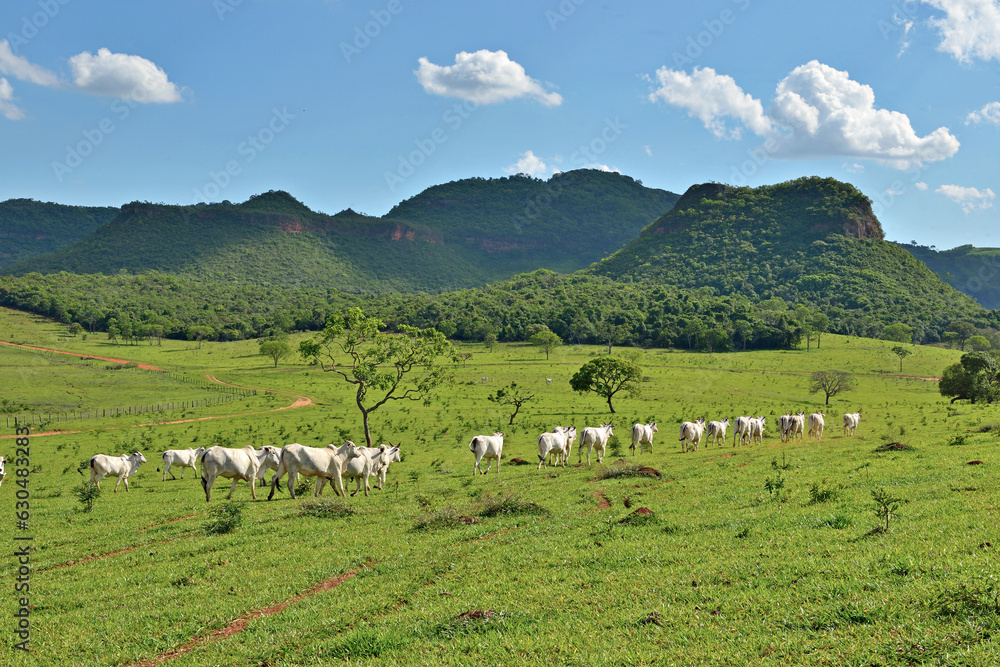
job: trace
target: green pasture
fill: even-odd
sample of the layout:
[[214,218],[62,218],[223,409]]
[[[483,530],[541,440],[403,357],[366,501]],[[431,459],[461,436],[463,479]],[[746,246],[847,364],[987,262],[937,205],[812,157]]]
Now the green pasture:
[[[983,665],[1000,663],[1000,587],[997,582],[1000,416],[996,407],[947,402],[930,380],[961,355],[958,351],[914,346],[901,374],[889,342],[824,335],[820,349],[711,355],[634,349],[646,377],[641,396],[616,398],[613,416],[600,397],[570,392],[568,378],[600,348],[563,346],[549,359],[529,345],[462,346],[474,355],[431,404],[395,404],[372,415],[374,436],[403,446],[404,459],[392,467],[384,490],[314,506],[310,493],[251,502],[248,484],[236,485],[243,521],[229,534],[206,531],[210,511],[227,505],[228,481],[217,481],[210,506],[190,469],[184,479],[161,481],[159,453],[168,448],[364,441],[348,387],[295,357],[274,365],[256,354],[257,342],[203,343],[164,340],[162,345],[113,346],[102,336],[60,338],[58,326],[7,310],[0,313],[0,339],[146,363],[168,370],[276,392],[184,414],[69,423],[66,433],[31,437],[32,655],[13,650],[13,626],[0,646],[0,664],[130,665],[182,648],[166,665],[490,664]],[[0,348],[0,381],[19,392],[5,396],[42,407],[72,384],[112,398],[189,391],[190,385],[148,374]],[[611,420],[617,436],[605,466],[577,466],[537,469],[537,434],[558,424],[595,425]],[[765,415],[768,428],[763,444],[738,448],[703,446],[683,455],[676,437],[681,420],[745,415]],[[106,480],[90,514],[77,498],[78,466],[95,453],[117,454],[138,448],[147,456],[128,493]],[[826,412],[827,429],[822,441],[779,442],[776,416],[797,410]],[[473,477],[469,439],[498,429],[506,434],[501,474]],[[829,369],[855,372],[859,387],[823,406],[823,396],[807,393],[809,372]],[[486,396],[513,380],[536,392],[513,424]],[[14,440],[3,439],[8,478],[0,492],[9,509],[0,527],[7,544],[14,544]],[[628,450],[630,424],[652,420],[660,424],[653,449],[633,458]],[[871,494],[876,488],[904,501],[883,533]],[[619,457],[653,468],[659,476],[598,477]],[[841,414],[864,412],[856,438],[842,436]],[[310,397],[315,404],[290,410],[292,395]],[[12,582],[17,563],[6,557],[0,570]],[[7,586],[6,609],[15,609],[15,592]],[[244,619],[228,637],[212,634]],[[31,381],[16,379],[32,367]]]

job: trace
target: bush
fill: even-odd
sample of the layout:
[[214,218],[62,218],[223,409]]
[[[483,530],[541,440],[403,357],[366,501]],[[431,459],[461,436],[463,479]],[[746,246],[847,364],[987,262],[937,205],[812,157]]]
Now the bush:
[[414,526],[414,530],[427,530],[441,528],[453,528],[478,522],[476,518],[465,515],[462,515],[458,508],[453,505],[449,505],[434,513],[423,517],[416,522]]
[[815,504],[822,503],[837,499],[839,496],[839,491],[836,489],[824,487],[815,483],[810,486],[809,492],[810,496],[810,504]]
[[310,516],[322,518],[335,518],[351,516],[356,513],[355,507],[347,503],[341,499],[319,498],[313,498],[302,502],[299,506],[298,513],[299,516]]
[[209,513],[210,520],[204,524],[203,528],[208,535],[218,535],[230,533],[238,528],[243,523],[243,518],[242,514],[246,503],[242,501],[240,502],[231,502],[212,508]]
[[621,460],[609,465],[602,465],[597,468],[595,474],[595,480],[629,477],[638,477],[642,476],[658,478],[662,475],[655,469],[626,461]]
[[102,491],[95,485],[88,482],[82,482],[82,483],[73,489],[73,492],[83,507],[82,511],[86,513],[92,512],[95,504]]
[[477,516],[482,517],[494,517],[500,515],[548,514],[549,510],[535,503],[508,492],[498,496],[485,491],[480,497],[479,503],[481,508]]

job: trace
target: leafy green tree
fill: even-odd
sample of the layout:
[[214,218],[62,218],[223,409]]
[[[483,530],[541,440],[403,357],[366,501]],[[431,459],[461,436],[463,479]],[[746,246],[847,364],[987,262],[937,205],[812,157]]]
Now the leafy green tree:
[[955,363],[945,368],[939,381],[939,393],[946,398],[951,397],[951,403],[960,400],[970,400],[972,404],[976,402],[977,386],[975,375],[968,372],[961,363]]
[[534,398],[534,394],[529,393],[525,388],[518,385],[517,382],[512,382],[506,387],[500,388],[487,397],[488,401],[501,405],[513,406],[514,409],[510,416],[508,424],[513,425],[515,418],[523,404]]
[[529,342],[545,351],[547,361],[550,354],[557,346],[562,344],[562,340],[558,335],[551,331],[547,330],[537,332],[530,337]]
[[815,311],[810,320],[811,328],[816,338],[817,344],[817,349],[819,349],[822,335],[830,330],[830,319],[826,314],[820,311]]
[[371,447],[370,415],[388,402],[404,400],[430,402],[434,389],[452,381],[451,373],[438,361],[443,357],[456,361],[455,350],[442,333],[433,328],[421,329],[407,325],[398,325],[398,334],[382,333],[383,321],[376,317],[367,317],[360,308],[354,307],[329,317],[323,331],[314,338],[300,343],[299,351],[303,358],[315,360],[324,372],[333,372],[355,388],[355,402],[362,416],[366,441]]
[[905,343],[911,343],[913,328],[907,324],[899,323],[895,323],[885,327],[882,332],[880,338],[884,340]]
[[905,347],[901,346],[894,346],[891,350],[892,353],[899,357],[900,363],[900,373],[903,369],[902,367],[903,359],[913,353],[911,350]]
[[638,394],[641,389],[642,370],[637,363],[621,357],[604,356],[593,359],[584,364],[573,376],[570,380],[571,389],[581,393],[593,392],[606,399],[610,412],[615,412],[612,402],[613,396],[623,390],[633,396]]
[[986,351],[965,353],[960,359],[960,363],[951,365],[945,369],[939,382],[939,392],[946,397],[952,397],[952,403],[963,398],[973,403],[978,401],[992,403],[1000,396],[1000,369],[995,358]]
[[492,352],[495,345],[497,341],[497,336],[493,331],[489,331],[484,335],[483,340],[484,347],[491,352]]
[[260,340],[259,349],[259,355],[273,359],[275,369],[280,359],[286,356],[292,352],[291,346],[286,340],[278,339]]
[[965,342],[975,351],[984,351],[990,349],[991,345],[990,341],[985,336],[979,335],[973,335]]
[[214,329],[208,326],[201,325],[197,325],[188,328],[187,335],[188,340],[198,341],[198,348],[201,349],[202,341],[206,339],[211,339],[215,334]]
[[810,393],[815,393],[821,391],[825,392],[826,400],[826,404],[828,407],[830,398],[842,393],[855,389],[856,383],[853,375],[849,373],[841,371],[829,370],[831,371],[817,371],[811,374],[811,384],[809,389]]
[[[976,335],[976,330],[975,325],[970,322],[962,320],[957,320],[948,324],[945,333],[948,338],[955,341],[962,351],[964,351],[966,342],[973,336]],[[950,336],[947,334],[953,334]]]

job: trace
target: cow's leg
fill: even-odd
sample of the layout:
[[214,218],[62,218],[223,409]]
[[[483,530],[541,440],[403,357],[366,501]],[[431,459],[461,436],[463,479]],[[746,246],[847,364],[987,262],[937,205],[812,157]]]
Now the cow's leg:
[[294,486],[297,479],[298,474],[295,472],[289,472],[289,475],[287,483],[287,487],[289,491],[291,499],[295,499],[296,497],[294,493]]
[[229,494],[227,495],[227,499],[231,499],[235,491],[236,485],[237,487],[238,478],[234,478],[232,482]]
[[210,494],[212,483],[214,483],[214,478],[211,483],[203,476],[201,478],[201,482],[206,494],[206,502],[210,502]]
[[256,485],[256,477],[251,474],[250,480],[252,500],[257,500],[256,491],[255,493]]

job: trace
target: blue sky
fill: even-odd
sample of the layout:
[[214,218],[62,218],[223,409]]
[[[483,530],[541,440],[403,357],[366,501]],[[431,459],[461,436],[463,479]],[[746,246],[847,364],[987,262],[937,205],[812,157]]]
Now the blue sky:
[[376,216],[432,185],[466,177],[498,177],[519,171],[546,178],[555,171],[587,166],[621,171],[651,186],[681,193],[694,183],[713,181],[755,186],[816,174],[851,182],[874,200],[888,238],[948,248],[965,243],[999,247],[996,164],[1000,146],[1000,0],[818,1],[717,0],[695,3],[583,0],[476,2],[401,0],[103,0],[7,0],[0,9],[0,199],[23,197],[69,204],[117,206],[135,200],[183,204],[245,198],[268,189],[286,189],[311,208],[332,214],[347,207]]

